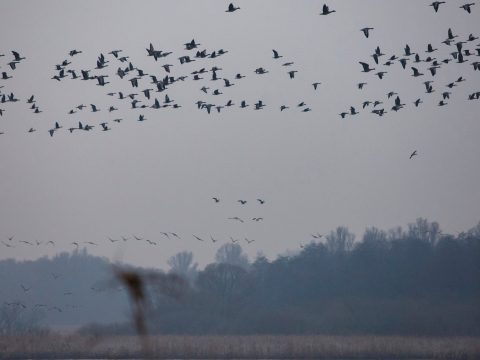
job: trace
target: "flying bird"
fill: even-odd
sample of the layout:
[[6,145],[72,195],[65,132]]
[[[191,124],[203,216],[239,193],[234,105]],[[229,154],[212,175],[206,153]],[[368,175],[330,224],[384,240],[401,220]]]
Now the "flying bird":
[[418,155],[417,152],[417,150],[416,150],[412,152],[409,158],[410,159],[414,158],[413,157]]
[[325,4],[324,4],[322,9],[322,13],[321,11],[320,15],[328,15],[334,12],[336,12],[336,10],[331,10],[328,8],[330,7]]
[[227,12],[233,12],[240,9],[240,7],[236,7],[232,4],[234,3],[230,3],[226,11]]
[[366,38],[370,38],[369,37],[370,30],[374,30],[374,28],[366,27],[359,30],[362,31],[364,34]]
[[440,6],[440,5],[445,3],[445,1],[436,1],[432,2],[429,6],[432,6],[434,8],[435,12],[438,12],[438,10]]
[[469,3],[465,4],[459,7],[462,8],[470,14],[471,12],[471,6],[475,5],[475,3]]

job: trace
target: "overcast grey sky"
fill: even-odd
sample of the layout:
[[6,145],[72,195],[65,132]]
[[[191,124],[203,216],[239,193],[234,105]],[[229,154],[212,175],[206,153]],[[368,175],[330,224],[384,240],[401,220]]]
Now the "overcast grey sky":
[[[480,220],[479,118],[480,100],[467,101],[467,95],[480,89],[480,73],[470,65],[480,57],[470,56],[467,63],[444,65],[433,79],[436,93],[426,94],[422,82],[432,79],[426,64],[417,65],[426,76],[413,78],[409,63],[404,71],[397,60],[391,67],[375,66],[389,71],[383,80],[361,72],[360,60],[374,65],[371,55],[377,45],[385,54],[401,56],[406,43],[424,59],[428,42],[440,49],[433,54],[440,61],[456,49],[443,44],[449,27],[463,42],[469,34],[480,35],[480,5],[472,6],[472,15],[459,8],[461,1],[447,1],[436,14],[426,1],[328,1],[335,14],[319,16],[323,1],[244,1],[234,2],[241,10],[226,14],[227,1],[2,1],[0,15],[0,71],[7,71],[14,78],[0,81],[2,93],[13,92],[22,102],[0,104],[6,110],[0,121],[0,238],[15,235],[15,248],[0,247],[0,258],[35,258],[73,249],[72,242],[93,241],[101,245],[88,247],[92,253],[147,266],[165,266],[165,259],[181,250],[192,250],[201,264],[211,261],[217,248],[231,237],[256,239],[251,245],[242,244],[251,257],[261,251],[271,258],[310,240],[310,233],[326,233],[339,225],[346,225],[360,237],[367,225],[383,228],[404,225],[422,216],[439,222],[446,233],[466,230]],[[114,74],[120,63],[107,52],[121,48],[134,64],[149,74],[164,76],[162,64],[171,63],[174,76],[189,75],[184,83],[175,83],[157,98],[163,99],[165,92],[183,108],[130,110],[130,103],[106,95],[109,91],[137,92],[152,86],[145,77],[137,90]],[[109,74],[107,87],[96,86],[94,81],[52,80],[55,65],[68,58],[72,69],[93,69],[100,53],[106,54],[110,66],[91,74]],[[189,53],[182,46],[193,38],[209,51],[224,48],[228,53],[216,59],[202,59],[181,66],[176,58]],[[223,69],[217,75],[231,79],[236,85],[224,89],[222,81],[192,81],[191,71],[215,65]],[[197,99],[224,105],[231,98],[237,106],[211,115],[196,108]],[[437,106],[446,85],[461,76],[468,79],[454,88],[447,107]],[[360,107],[364,100],[380,100],[388,113],[381,118]],[[106,238],[134,235],[158,242],[158,247],[132,240],[111,245]],[[145,50],[151,41],[157,49],[174,53],[155,63]],[[396,113],[390,110],[394,100],[385,98],[388,91],[396,91],[406,107]],[[102,109],[98,114],[86,109],[71,116],[66,113],[77,105],[94,103]],[[68,133],[65,129],[80,122],[97,125],[93,131]],[[34,116],[25,102],[33,93],[43,113]],[[6,64],[13,59],[11,49],[26,57],[13,72]],[[293,60],[296,79],[290,80],[282,63]],[[341,119],[338,114],[353,105],[361,114]],[[239,223],[226,218],[236,216],[243,218],[264,217],[264,221]],[[199,91],[204,84],[225,94],[216,97]],[[65,127],[51,138],[47,132],[57,120]],[[178,233],[183,239],[165,239],[161,231]],[[295,106],[303,100],[312,111],[304,114]],[[366,26],[375,28],[368,39],[358,30]],[[268,107],[255,112],[252,105],[261,99]],[[99,123],[108,120],[111,131],[101,133]],[[22,244],[20,240],[44,242],[39,247]],[[253,74],[258,66],[270,71],[266,75]],[[480,40],[463,45],[474,52]],[[273,60],[271,49],[276,49],[284,58]],[[419,97],[425,102],[416,109],[411,103]],[[67,53],[74,48],[83,52],[71,58]],[[242,99],[251,105],[246,109],[237,108]],[[357,82],[368,82],[364,90],[357,90]],[[243,80],[233,80],[236,73],[247,75]],[[192,233],[206,239],[204,243],[194,240]],[[125,120],[118,125],[111,120],[119,116]],[[109,105],[121,109],[108,115]],[[323,82],[315,92],[310,83]],[[244,207],[237,202],[238,198],[249,201]],[[211,197],[218,196],[222,202],[214,204]],[[263,206],[254,200],[259,197],[266,200]],[[143,113],[148,121],[135,121]],[[210,235],[221,240],[212,245]],[[280,113],[282,103],[291,107]],[[413,149],[419,156],[408,159]],[[44,245],[49,239],[57,246]],[[38,132],[26,133],[31,126]]]

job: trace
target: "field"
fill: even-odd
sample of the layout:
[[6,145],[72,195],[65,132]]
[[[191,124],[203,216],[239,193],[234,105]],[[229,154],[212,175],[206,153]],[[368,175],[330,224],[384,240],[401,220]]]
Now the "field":
[[[365,336],[155,336],[142,343],[138,337],[130,336],[108,336],[104,337],[69,335],[52,335],[45,336],[0,336],[0,359],[47,358],[126,358],[191,359],[371,359],[480,359],[480,338],[470,337],[453,337],[433,338],[429,337]],[[142,351],[147,347],[147,352]]]

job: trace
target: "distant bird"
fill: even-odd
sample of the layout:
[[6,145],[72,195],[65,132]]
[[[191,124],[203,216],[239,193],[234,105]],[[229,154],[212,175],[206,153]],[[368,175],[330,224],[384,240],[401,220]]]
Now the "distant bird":
[[70,51],[69,54],[71,57],[72,57],[78,54],[82,53],[83,52],[75,49],[74,49]]
[[435,12],[439,12],[438,11],[440,5],[445,3],[445,1],[435,1],[428,6],[432,6],[434,8]]
[[194,237],[199,241],[205,241],[203,239],[195,235],[191,235]]
[[245,200],[240,200],[242,199],[236,201],[240,203],[243,205],[244,205],[248,202]]
[[364,82],[362,82],[357,84],[358,89],[361,89],[359,90],[363,89],[364,86],[368,84]]
[[213,199],[215,203],[221,202],[220,201],[220,199],[216,197],[211,198]]
[[370,30],[374,30],[374,28],[366,27],[359,30],[362,31],[364,34],[367,39],[369,36],[369,34]]
[[91,245],[97,246],[99,245],[91,241],[85,241],[84,243]]
[[24,292],[28,292],[31,288],[32,287],[26,287],[22,284],[20,285],[22,289]]
[[258,222],[263,220],[263,218],[261,217],[256,217],[251,219],[253,220],[251,221],[255,221]]
[[293,70],[288,72],[290,79],[293,79],[296,72],[299,72],[295,70]]
[[410,159],[414,158],[413,157],[418,155],[417,152],[417,150],[416,150],[412,152],[409,158]]
[[465,4],[459,7],[462,8],[470,14],[471,12],[471,6],[475,5],[475,3],[469,3]]
[[273,57],[274,59],[278,59],[284,56],[280,55],[279,55],[278,51],[277,51],[273,49],[272,51],[273,53]]
[[314,88],[314,90],[317,90],[318,85],[322,84],[319,82],[314,82],[316,83],[312,83],[312,85]]
[[253,239],[249,240],[251,239],[245,238],[245,241],[249,244],[253,243],[255,240]]
[[330,7],[325,4],[324,4],[322,9],[322,13],[321,11],[320,15],[328,15],[334,12],[336,12],[336,10],[331,10],[328,8]]
[[255,199],[261,204],[263,205],[265,202],[265,200],[259,198]]
[[[362,66],[363,67],[363,71],[361,72],[369,72],[375,70],[375,68],[370,68],[369,64],[368,64],[364,62],[359,62]],[[362,88],[360,87],[359,87],[360,89]]]
[[235,220],[238,221],[242,223],[244,223],[244,220],[238,217],[231,217],[227,219],[231,220]]
[[230,3],[226,11],[227,12],[233,12],[240,9],[240,7],[236,7],[232,4],[234,3]]
[[419,72],[417,68],[413,67],[410,68],[414,71],[413,72],[412,76],[416,77],[424,75],[424,74]]
[[11,53],[12,53],[14,57],[14,61],[17,61],[18,62],[25,59],[25,57],[21,57],[19,53],[15,51],[11,51]]
[[419,104],[423,103],[421,99],[419,99],[421,98],[417,99],[414,103],[417,108],[419,105]]

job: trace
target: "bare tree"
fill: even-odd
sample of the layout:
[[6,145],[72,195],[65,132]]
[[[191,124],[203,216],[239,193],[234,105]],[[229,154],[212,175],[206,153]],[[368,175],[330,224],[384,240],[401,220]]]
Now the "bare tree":
[[326,245],[328,250],[333,253],[339,253],[346,252],[352,250],[354,242],[355,235],[349,231],[347,227],[343,226],[339,226],[335,231],[331,231],[326,237]]
[[188,251],[182,251],[171,257],[167,261],[167,263],[170,267],[170,272],[175,274],[180,275],[192,282],[194,281],[196,277],[198,272],[197,270],[198,264],[193,262],[193,253]]
[[240,245],[236,244],[226,243],[219,248],[215,256],[216,262],[222,264],[228,264],[238,266],[244,269],[248,268],[249,264],[248,256],[244,253]]

